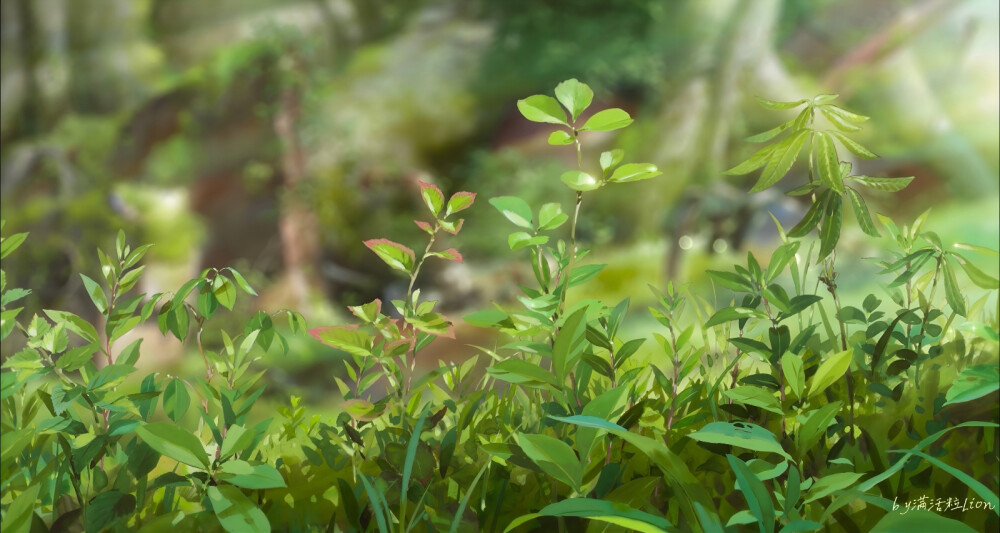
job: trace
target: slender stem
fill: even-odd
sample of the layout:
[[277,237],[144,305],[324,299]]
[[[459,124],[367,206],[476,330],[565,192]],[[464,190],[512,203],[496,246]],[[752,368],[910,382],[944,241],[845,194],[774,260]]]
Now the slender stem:
[[926,336],[926,329],[930,311],[931,303],[933,300],[942,264],[943,256],[939,255],[937,258],[937,262],[932,282],[931,290],[926,300],[924,308],[924,315],[921,326],[920,338],[918,341],[916,352],[919,354],[922,348],[924,339]]
[[[824,280],[828,290],[831,294],[834,301],[837,321],[839,325],[842,351],[848,351],[846,327],[841,317],[841,308],[835,280],[836,276],[833,266],[833,260],[831,260],[830,267],[831,274],[829,278]],[[848,394],[849,408],[849,437],[851,444],[855,443],[854,427],[855,411],[855,401],[854,380],[849,367],[845,373]]]
[[[411,275],[404,304],[404,309],[409,313],[415,312],[412,302],[412,297],[413,289],[421,268],[436,240],[437,233],[441,228],[440,223],[436,222],[428,243],[420,259],[417,263]],[[408,396],[412,385],[412,377],[415,372],[416,360],[416,338],[417,332],[415,328],[412,328],[413,340],[409,365],[404,389],[401,393],[400,397],[404,404],[403,407],[405,410],[405,403],[404,399]],[[404,362],[404,368],[406,368],[405,361]]]
[[672,393],[666,426],[668,436],[671,429],[675,415],[675,411],[678,386],[679,372],[679,355],[677,349],[676,336],[672,322],[668,324],[668,329],[671,339],[671,345],[673,353],[672,386]]

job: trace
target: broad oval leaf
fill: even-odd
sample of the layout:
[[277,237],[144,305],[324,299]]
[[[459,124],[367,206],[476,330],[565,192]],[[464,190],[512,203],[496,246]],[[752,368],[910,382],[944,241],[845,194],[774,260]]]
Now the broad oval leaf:
[[223,528],[230,533],[268,533],[272,530],[265,513],[260,509],[235,486],[228,485],[208,486],[207,494],[213,510]]
[[444,196],[440,189],[435,185],[427,183],[421,180],[418,180],[422,199],[434,217],[438,217],[444,205]]
[[571,116],[574,121],[579,117],[581,113],[589,107],[593,99],[593,92],[590,87],[574,78],[564,81],[555,87],[555,96],[564,107],[570,111]]
[[414,252],[407,247],[384,238],[382,239],[372,239],[364,242],[365,246],[372,250],[389,266],[394,269],[409,273],[413,268],[415,260]]
[[475,193],[464,191],[460,191],[452,195],[447,204],[445,213],[445,217],[468,208],[473,204],[477,195]]
[[268,464],[251,464],[245,461],[233,459],[222,464],[217,474],[217,478],[238,487],[249,489],[265,489],[285,487],[285,482],[279,471]]
[[532,212],[530,206],[523,199],[513,196],[503,196],[490,199],[489,202],[509,220],[517,226],[528,229],[534,229]]
[[565,112],[556,99],[545,95],[534,95],[518,101],[517,106],[522,115],[527,119],[534,122],[548,123],[564,125],[567,125]]
[[573,144],[574,139],[569,133],[564,130],[556,130],[549,135],[548,140],[548,144],[555,146],[563,146]]
[[824,391],[831,385],[838,380],[843,378],[850,366],[853,354],[853,349],[848,349],[831,356],[821,363],[814,375],[812,376],[808,394],[808,397],[812,397]]
[[355,326],[330,326],[315,328],[308,330],[311,335],[321,342],[327,345],[347,352],[353,355],[364,356],[371,356],[374,342],[374,337],[366,332],[360,330]]
[[210,463],[202,442],[193,434],[171,423],[165,422],[153,422],[136,427],[135,432],[143,441],[160,454],[196,468],[207,469]]
[[777,453],[788,459],[792,458],[781,446],[771,432],[764,428],[750,423],[738,422],[731,423],[723,422],[712,422],[695,432],[688,435],[692,439],[707,443],[726,444],[761,452]]
[[536,434],[522,434],[518,435],[518,444],[528,457],[545,472],[579,492],[582,474],[582,469],[579,461],[572,448],[563,441],[546,435]]
[[585,172],[573,170],[562,173],[560,177],[561,181],[574,190],[579,191],[587,191],[594,190],[602,186],[602,182],[593,176]]
[[634,122],[628,113],[621,109],[617,108],[612,108],[600,111],[591,116],[580,129],[582,131],[610,131],[623,128]]

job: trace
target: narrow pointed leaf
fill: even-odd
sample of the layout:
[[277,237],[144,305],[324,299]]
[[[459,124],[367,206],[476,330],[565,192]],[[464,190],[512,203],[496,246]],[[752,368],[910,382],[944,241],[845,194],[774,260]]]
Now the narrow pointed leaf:
[[874,237],[881,237],[875,226],[871,218],[870,213],[864,200],[859,193],[848,186],[846,190],[847,195],[850,200],[857,222],[864,233]]

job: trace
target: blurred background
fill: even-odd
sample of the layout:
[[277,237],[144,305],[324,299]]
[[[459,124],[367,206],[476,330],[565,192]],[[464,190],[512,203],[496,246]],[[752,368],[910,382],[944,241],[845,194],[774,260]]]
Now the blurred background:
[[[873,118],[855,138],[882,157],[854,163],[857,173],[917,177],[901,194],[869,196],[870,208],[905,223],[932,206],[928,225],[946,240],[998,247],[1000,144],[1000,14],[996,0],[914,1],[872,0],[503,0],[4,0],[2,4],[0,159],[4,233],[31,231],[27,245],[3,262],[9,286],[32,288],[27,311],[58,307],[96,319],[77,273],[99,270],[95,247],[111,248],[117,228],[124,228],[133,244],[153,242],[142,291],[168,292],[207,267],[233,266],[246,275],[261,295],[229,318],[212,318],[236,331],[255,309],[298,308],[314,327],[345,321],[343,306],[399,296],[406,285],[360,243],[381,236],[418,248],[425,242],[412,220],[423,213],[416,180],[480,194],[461,234],[445,243],[463,252],[465,264],[429,264],[421,285],[456,321],[465,312],[511,299],[530,276],[521,254],[508,251],[506,234],[513,229],[485,200],[513,193],[533,204],[574,201],[557,177],[573,163],[573,150],[545,143],[550,128],[521,119],[515,101],[574,77],[594,87],[596,108],[622,107],[637,119],[631,128],[584,141],[591,167],[602,149],[625,148],[629,160],[659,164],[664,176],[588,196],[578,233],[595,251],[589,262],[609,264],[586,292],[612,303],[629,296],[640,313],[652,296],[645,284],[690,283],[711,293],[704,271],[743,261],[748,249],[765,259],[778,240],[769,211],[788,228],[803,215],[803,204],[781,193],[802,184],[805,171],[797,166],[775,191],[749,196],[756,175],[734,178],[721,175],[755,150],[742,139],[788,119],[758,106],[755,96],[784,101],[837,92],[839,105]],[[863,236],[849,215],[838,264],[847,295],[880,291],[869,257],[879,256],[891,243]],[[289,356],[270,360],[272,380],[322,391],[331,381],[314,370],[337,355],[309,339],[293,340]],[[145,348],[157,365],[176,364],[182,350],[151,327]],[[460,329],[459,341],[439,349],[438,358],[463,358],[482,333]],[[996,259],[985,259],[984,269],[997,275]]]

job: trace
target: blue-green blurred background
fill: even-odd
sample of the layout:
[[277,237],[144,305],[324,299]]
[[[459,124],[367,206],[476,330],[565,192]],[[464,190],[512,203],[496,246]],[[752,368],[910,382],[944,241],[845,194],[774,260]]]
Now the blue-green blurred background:
[[[579,236],[595,250],[590,260],[610,265],[588,288],[588,296],[649,301],[648,283],[663,286],[669,279],[706,287],[705,268],[726,268],[750,251],[765,257],[778,239],[768,211],[790,228],[803,213],[803,204],[780,194],[802,183],[804,170],[797,167],[774,191],[748,196],[755,176],[732,178],[721,173],[754,151],[741,139],[787,120],[786,115],[762,109],[753,98],[792,99],[837,92],[839,105],[873,118],[855,138],[882,157],[873,161],[854,161],[856,171],[875,176],[916,176],[914,183],[899,195],[871,195],[868,205],[904,224],[932,206],[927,226],[947,240],[997,247],[1000,96],[997,1],[743,0],[502,0],[3,0],[0,154],[4,232],[31,231],[28,245],[3,262],[9,285],[32,288],[28,309],[64,308],[95,319],[77,273],[98,270],[95,246],[109,247],[121,227],[133,243],[154,242],[142,291],[169,291],[207,267],[232,265],[246,274],[262,296],[244,301],[231,326],[255,309],[297,308],[316,326],[344,320],[343,306],[400,295],[406,285],[360,244],[366,238],[387,237],[416,248],[424,245],[413,218],[423,215],[416,180],[480,194],[462,233],[445,244],[463,251],[465,264],[431,265],[421,286],[455,316],[510,298],[531,273],[505,245],[509,226],[485,199],[515,193],[533,204],[574,199],[557,177],[576,160],[571,149],[546,145],[548,128],[520,118],[514,102],[573,76],[595,88],[595,107],[623,107],[637,119],[629,129],[584,140],[591,167],[601,149],[624,147],[630,160],[657,163],[665,174],[656,179],[600,191],[584,207]],[[839,248],[840,283],[847,295],[879,290],[875,266],[861,258],[878,256],[890,242],[861,235],[850,218]],[[329,354],[319,344],[300,338],[287,359],[274,360],[279,381],[325,380],[309,372]],[[181,351],[156,333],[144,344],[156,364],[169,364]],[[460,341],[439,356],[463,357]],[[996,260],[985,258],[984,269],[996,275]],[[479,344],[475,331],[458,340]]]

